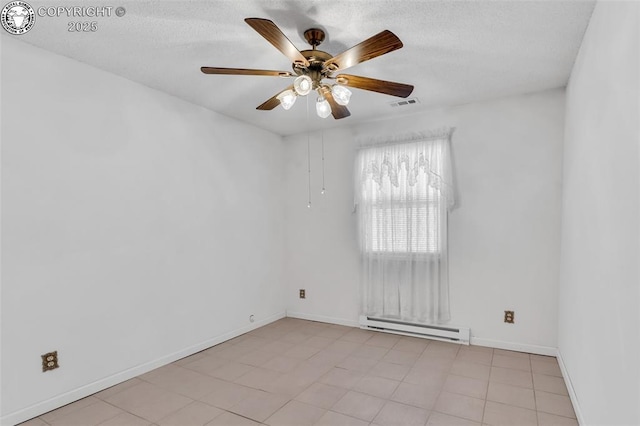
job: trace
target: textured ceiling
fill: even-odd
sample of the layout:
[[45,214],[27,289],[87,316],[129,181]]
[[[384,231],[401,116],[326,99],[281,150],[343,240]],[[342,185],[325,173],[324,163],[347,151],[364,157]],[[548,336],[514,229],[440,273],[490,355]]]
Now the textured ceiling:
[[[439,106],[459,104],[565,86],[594,6],[594,1],[382,1],[223,0],[218,1],[122,1],[111,5],[126,7],[126,15],[100,18],[37,17],[35,26],[30,32],[18,37],[23,41],[78,60],[284,136],[308,130],[352,124]],[[330,117],[324,120],[316,117],[312,101],[310,121],[307,126],[305,98],[300,98],[291,110],[258,111],[254,108],[292,82],[276,77],[203,75],[199,66],[209,66],[290,70],[290,61],[244,22],[245,17],[268,18],[275,22],[300,50],[308,48],[301,34],[310,27],[322,27],[327,33],[327,39],[320,49],[335,55],[385,29],[391,30],[404,42],[404,48],[348,69],[347,73],[412,84],[416,87],[412,95],[421,101],[417,105],[392,108],[389,104],[399,98],[354,89],[350,105],[351,117],[337,121]],[[68,21],[97,20],[98,30],[92,33],[71,33],[67,31]],[[49,3],[31,0],[32,7],[68,5],[105,6],[104,2]]]

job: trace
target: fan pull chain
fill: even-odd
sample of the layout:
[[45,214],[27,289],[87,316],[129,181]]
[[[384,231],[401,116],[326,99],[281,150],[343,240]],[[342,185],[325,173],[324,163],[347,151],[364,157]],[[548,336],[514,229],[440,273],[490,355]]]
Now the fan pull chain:
[[310,140],[309,107],[309,98],[307,95],[306,99],[306,103],[307,125],[307,140],[308,162],[308,203],[307,207],[311,209],[311,172],[310,149]]
[[324,195],[325,193],[325,165],[324,146],[324,132],[323,129],[321,134],[322,136],[322,183],[322,187],[321,194]]

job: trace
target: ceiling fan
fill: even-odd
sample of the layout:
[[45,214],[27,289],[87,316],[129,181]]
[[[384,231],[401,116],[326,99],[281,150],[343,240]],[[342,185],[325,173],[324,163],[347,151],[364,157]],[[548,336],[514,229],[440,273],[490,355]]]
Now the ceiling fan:
[[[346,74],[335,74],[345,69],[401,48],[403,44],[397,36],[388,30],[383,31],[347,50],[335,56],[315,48],[325,40],[325,32],[317,28],[308,29],[304,33],[305,40],[312,46],[311,50],[299,51],[293,44],[271,20],[259,18],[246,18],[244,21],[292,61],[293,72],[256,69],[201,67],[201,71],[206,74],[267,76],[290,78],[296,78],[292,84],[257,107],[258,110],[271,110],[280,105],[287,110],[291,108],[298,96],[305,96],[315,90],[319,96],[316,103],[316,110],[319,117],[326,118],[331,114],[336,119],[348,117],[350,113],[347,107],[351,94],[349,87],[405,98],[413,92],[413,86],[405,84]],[[326,80],[335,82],[328,84]]]

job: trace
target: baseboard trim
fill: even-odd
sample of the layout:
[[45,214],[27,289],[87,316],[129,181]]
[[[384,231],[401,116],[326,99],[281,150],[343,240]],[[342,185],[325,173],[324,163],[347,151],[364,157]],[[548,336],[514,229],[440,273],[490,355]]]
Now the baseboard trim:
[[481,346],[527,353],[531,353],[540,355],[553,356],[557,356],[557,348],[553,347],[534,345],[522,343],[504,341],[482,338],[473,337],[469,340],[471,345]]
[[581,425],[585,425],[587,424],[582,413],[581,407],[579,403],[578,398],[573,385],[560,350],[558,348],[556,355],[562,375],[570,397],[577,419],[578,423]]
[[330,317],[319,315],[302,313],[298,312],[293,312],[287,311],[286,316],[288,317],[307,320],[334,324],[347,326],[354,327],[359,327],[359,323],[357,319],[355,320],[351,320],[339,318]]
[[150,371],[211,347],[278,320],[286,316],[286,312],[281,312],[232,331],[212,338],[200,343],[149,362],[129,369],[73,390],[4,416],[0,418],[0,426],[12,426],[28,420],[73,402]]

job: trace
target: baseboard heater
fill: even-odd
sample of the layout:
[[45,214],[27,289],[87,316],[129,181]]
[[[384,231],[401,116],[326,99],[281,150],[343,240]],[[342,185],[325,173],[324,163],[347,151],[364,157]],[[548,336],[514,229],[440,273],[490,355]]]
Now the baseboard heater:
[[432,325],[413,323],[392,319],[371,317],[367,316],[360,316],[359,320],[360,328],[389,333],[437,340],[467,345],[469,345],[470,335],[470,329],[463,327]]

